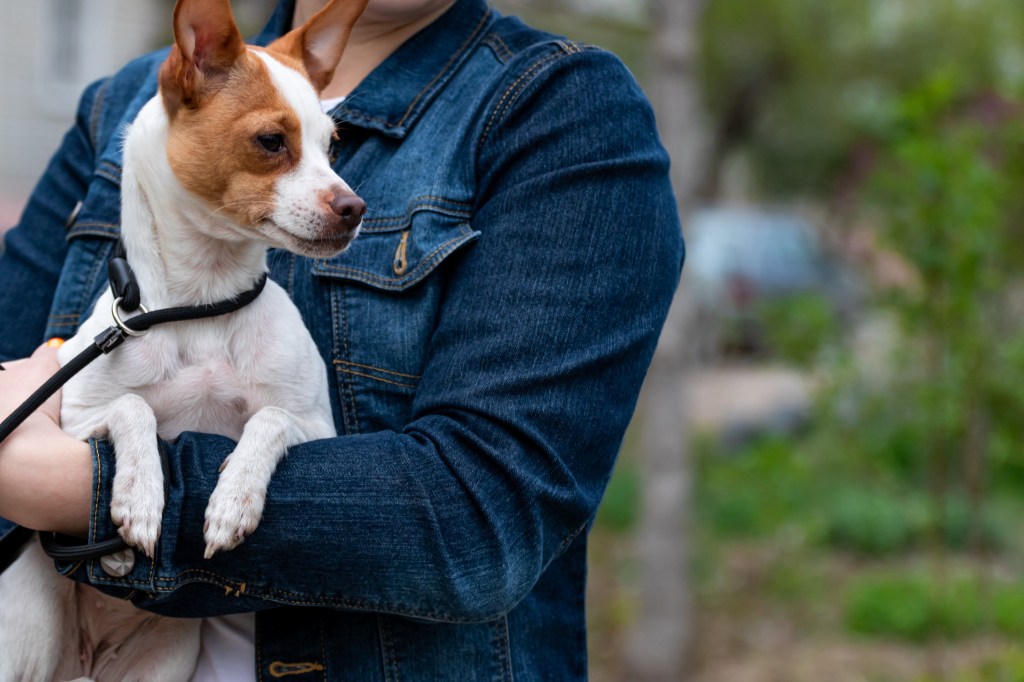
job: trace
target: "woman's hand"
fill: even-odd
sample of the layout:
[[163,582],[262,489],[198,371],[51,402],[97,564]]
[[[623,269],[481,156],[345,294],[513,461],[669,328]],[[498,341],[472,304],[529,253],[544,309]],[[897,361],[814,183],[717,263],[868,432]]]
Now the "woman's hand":
[[[60,428],[60,392],[58,392],[16,429],[0,446],[0,516],[32,529],[56,531],[83,536],[87,533],[92,481],[92,461],[88,444],[68,437]],[[37,349],[30,358],[4,363],[5,371],[0,372],[0,417],[5,418],[60,368],[57,358],[56,344],[50,343]]]

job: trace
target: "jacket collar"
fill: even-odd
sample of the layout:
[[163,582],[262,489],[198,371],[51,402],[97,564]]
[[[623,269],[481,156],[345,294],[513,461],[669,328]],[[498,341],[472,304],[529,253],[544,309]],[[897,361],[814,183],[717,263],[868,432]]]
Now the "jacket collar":
[[[411,38],[368,75],[346,102],[333,112],[337,118],[353,125],[377,131],[389,137],[403,138],[466,60],[493,20],[492,13],[484,0],[458,0],[445,14]],[[253,42],[264,46],[286,32],[291,26],[295,0],[281,0],[266,27]]]

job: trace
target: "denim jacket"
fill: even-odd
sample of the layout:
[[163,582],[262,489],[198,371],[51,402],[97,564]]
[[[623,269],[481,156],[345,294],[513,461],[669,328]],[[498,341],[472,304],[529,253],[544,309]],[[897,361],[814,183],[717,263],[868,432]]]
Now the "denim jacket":
[[[482,0],[459,0],[452,9],[386,59],[335,112],[340,135],[336,168],[369,205],[361,235],[348,251],[332,259],[310,259],[274,251],[269,256],[270,275],[292,295],[327,364],[338,437],[293,447],[272,478],[261,526],[239,548],[205,560],[202,517],[222,461],[234,447],[227,438],[189,432],[162,446],[167,458],[168,498],[155,561],[136,553],[134,568],[121,578],[106,574],[98,561],[57,567],[67,575],[162,615],[190,617],[257,611],[257,679],[400,680],[581,680],[586,678],[584,607],[587,531],[602,496],[678,279],[683,253],[677,210],[650,106],[626,68],[610,53],[535,30],[490,10]],[[104,267],[119,231],[120,131],[156,91],[156,71],[166,51],[141,58],[84,92],[77,119],[7,240],[0,271],[0,359],[25,356],[44,338],[71,336],[106,283]],[[109,442],[93,440],[94,490],[89,536],[95,542],[115,536],[109,513],[114,454]],[[282,1],[257,43],[267,43],[288,28],[294,2]]]

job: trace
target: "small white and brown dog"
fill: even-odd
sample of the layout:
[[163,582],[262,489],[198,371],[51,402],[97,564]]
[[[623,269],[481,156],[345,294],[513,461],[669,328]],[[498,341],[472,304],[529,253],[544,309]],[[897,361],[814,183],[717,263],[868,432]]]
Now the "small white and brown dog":
[[[125,134],[122,191],[122,240],[149,310],[226,300],[250,289],[265,272],[268,246],[312,257],[329,257],[344,250],[356,235],[366,206],[331,168],[327,154],[336,128],[321,110],[318,93],[331,79],[352,28],[367,0],[333,0],[306,23],[265,48],[244,45],[227,0],[178,0],[174,14],[175,44],[159,73],[159,94],[146,104]],[[164,486],[157,437],[172,440],[185,430],[225,435],[238,443],[225,463],[205,513],[206,556],[237,546],[259,524],[270,478],[288,446],[335,435],[325,367],[297,309],[283,289],[271,281],[254,303],[222,317],[159,326],[90,365],[63,388],[62,429],[79,439],[105,435],[117,449],[110,514],[126,542],[151,556],[155,553],[164,505]],[[198,656],[200,620],[160,618],[60,576],[34,541],[0,578],[0,682],[87,679],[112,680],[188,680]],[[60,349],[61,363],[68,361],[111,324],[112,294],[107,290],[77,334]]]

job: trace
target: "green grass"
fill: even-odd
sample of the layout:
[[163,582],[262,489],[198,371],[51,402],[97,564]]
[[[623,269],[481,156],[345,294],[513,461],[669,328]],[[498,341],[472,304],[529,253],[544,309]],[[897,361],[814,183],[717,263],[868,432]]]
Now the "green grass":
[[921,642],[937,639],[957,639],[982,633],[1003,635],[1018,639],[1024,632],[1024,583],[993,582],[988,584],[972,573],[955,572],[951,575],[940,575],[933,571],[914,570],[908,572],[861,576],[855,579],[848,587],[844,623],[851,633]]
[[856,634],[892,637],[920,642],[936,637],[957,638],[980,631],[982,626],[981,601],[977,582],[969,578],[958,578],[940,582],[923,573],[863,577],[858,579],[850,586],[846,604],[845,623],[848,630]]
[[977,520],[972,519],[969,504],[960,496],[949,497],[941,510],[936,510],[925,494],[917,490],[859,486],[855,484],[830,496],[823,510],[823,539],[828,545],[867,556],[881,556],[938,546],[955,550],[967,550],[975,533],[977,546],[989,550],[999,549],[1007,544],[1007,530],[998,513],[992,509],[984,510]]
[[768,439],[754,444],[745,451],[732,455],[722,455],[714,451],[710,443],[698,448],[698,480],[696,516],[714,535],[725,538],[747,538],[772,535],[791,523],[804,525],[809,516],[807,512],[817,506],[820,488],[808,463],[791,443],[778,439]]
[[[992,497],[976,518],[963,495],[949,495],[939,510],[920,486],[895,477],[886,482],[859,474],[852,466],[844,467],[818,433],[793,441],[771,438],[756,443],[741,452],[728,455],[717,452],[713,443],[706,442],[696,448],[698,461],[695,517],[703,530],[716,539],[766,538],[780,532],[797,532],[821,546],[871,557],[902,555],[922,550],[941,548],[957,551],[970,549],[1001,550],[1009,545],[1015,525],[1011,520],[1021,511],[1018,494],[1003,493]],[[619,493],[637,493],[625,472]]]

